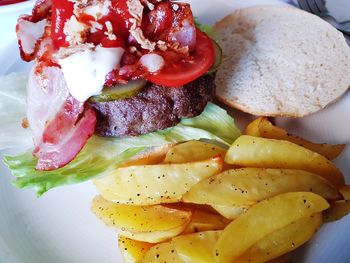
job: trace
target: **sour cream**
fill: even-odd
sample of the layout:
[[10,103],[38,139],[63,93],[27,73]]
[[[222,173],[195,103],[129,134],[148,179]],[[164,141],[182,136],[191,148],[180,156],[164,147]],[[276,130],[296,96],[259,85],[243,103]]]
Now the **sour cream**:
[[165,63],[163,57],[157,54],[150,53],[150,54],[143,55],[140,60],[140,62],[143,66],[147,68],[149,72],[154,73],[162,69]]
[[100,94],[103,88],[106,76],[109,72],[120,67],[120,62],[125,49],[121,48],[106,48],[98,46],[93,50],[86,50],[77,52],[65,58],[58,60],[66,81],[70,94],[80,102],[85,102],[89,97]]

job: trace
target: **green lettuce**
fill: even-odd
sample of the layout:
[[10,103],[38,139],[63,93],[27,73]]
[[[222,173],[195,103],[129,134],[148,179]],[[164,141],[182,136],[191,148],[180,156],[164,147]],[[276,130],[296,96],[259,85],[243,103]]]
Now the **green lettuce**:
[[216,38],[213,26],[212,25],[204,24],[200,22],[199,22],[198,18],[195,18],[195,23],[196,27],[200,29],[201,31],[205,33],[211,38],[215,40]]
[[201,115],[190,119],[184,119],[177,125],[167,129],[135,137],[119,138],[106,138],[93,136],[74,160],[67,165],[54,171],[39,171],[35,170],[36,158],[32,156],[32,150],[17,156],[5,156],[4,161],[16,178],[14,184],[20,188],[34,188],[38,196],[55,187],[83,182],[98,177],[103,176],[115,169],[123,162],[144,151],[151,147],[161,146],[170,143],[204,139],[213,141],[228,146],[240,135],[240,131],[235,125],[233,118],[228,115],[226,111],[214,104],[209,103]]
[[23,129],[21,126],[23,120],[26,116],[26,87],[27,76],[20,73],[14,73],[7,76],[0,76],[0,118],[1,122],[0,129],[0,150],[21,147],[29,148],[32,144],[32,137],[30,129]]

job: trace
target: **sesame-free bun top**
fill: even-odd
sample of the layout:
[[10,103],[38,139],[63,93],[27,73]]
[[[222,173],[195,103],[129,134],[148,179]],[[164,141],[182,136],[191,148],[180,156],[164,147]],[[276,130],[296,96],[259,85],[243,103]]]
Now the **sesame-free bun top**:
[[268,6],[257,6],[236,11],[215,24],[215,28],[219,44],[223,50],[223,61],[216,78],[218,99],[228,105],[249,113],[257,115],[274,116],[301,117],[319,111],[342,96],[350,86],[350,49],[341,33],[320,18],[316,16],[292,7]]

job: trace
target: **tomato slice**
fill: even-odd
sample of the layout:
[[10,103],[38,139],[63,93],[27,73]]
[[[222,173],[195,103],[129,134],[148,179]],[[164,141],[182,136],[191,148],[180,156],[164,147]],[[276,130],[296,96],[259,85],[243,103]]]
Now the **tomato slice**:
[[[158,85],[166,86],[171,87],[179,87],[189,83],[193,81],[201,76],[207,72],[215,62],[215,52],[213,44],[211,39],[204,33],[197,29],[196,34],[196,46],[195,50],[189,57],[174,61],[165,54],[163,56],[165,60],[166,64],[164,68],[158,72],[153,74],[150,74],[145,78],[149,81]],[[169,51],[164,52],[168,53]]]

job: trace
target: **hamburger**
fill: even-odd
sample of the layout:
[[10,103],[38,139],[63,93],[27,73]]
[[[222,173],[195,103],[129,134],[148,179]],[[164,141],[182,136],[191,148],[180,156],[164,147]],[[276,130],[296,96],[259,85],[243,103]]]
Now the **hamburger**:
[[35,61],[27,84],[27,122],[33,133],[34,146],[33,155],[37,159],[36,170],[43,171],[51,171],[65,166],[73,160],[94,134],[106,137],[137,136],[165,129],[179,123],[182,118],[191,118],[201,114],[215,93],[215,73],[220,57],[220,49],[214,41],[197,27],[189,4],[172,1],[150,0],[37,0],[31,15],[24,15],[19,18],[16,30],[22,59],[26,61]]

